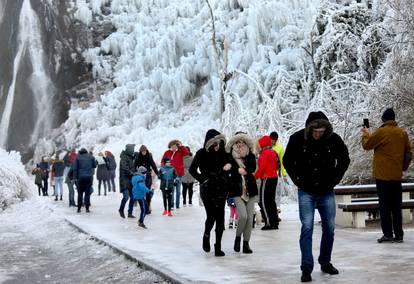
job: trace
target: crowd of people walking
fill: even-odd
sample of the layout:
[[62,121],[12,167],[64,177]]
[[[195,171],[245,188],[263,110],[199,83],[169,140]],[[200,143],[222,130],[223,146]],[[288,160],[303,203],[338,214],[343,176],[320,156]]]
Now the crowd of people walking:
[[[341,137],[334,132],[332,124],[323,112],[310,112],[303,128],[291,136],[285,150],[278,140],[279,134],[274,131],[255,140],[244,132],[237,132],[228,139],[217,130],[211,129],[206,132],[203,146],[193,155],[190,148],[178,140],[170,141],[157,167],[151,152],[142,144],[136,153],[134,144],[127,144],[120,154],[119,167],[119,190],[122,196],[118,211],[121,218],[135,218],[133,211],[135,202],[139,203],[140,211],[138,225],[146,229],[145,216],[152,213],[151,200],[154,194],[153,178],[158,176],[163,202],[162,216],[174,217],[174,210],[193,205],[194,182],[199,183],[199,193],[206,215],[202,237],[202,248],[206,253],[211,251],[211,232],[215,227],[214,255],[218,257],[226,256],[221,244],[225,223],[225,205],[230,207],[229,228],[235,228],[233,251],[248,254],[253,253],[250,242],[254,225],[255,204],[259,205],[261,218],[264,224],[261,231],[279,230],[280,194],[276,189],[280,178],[288,184],[288,175],[298,190],[299,216],[301,223],[300,239],[302,282],[311,281],[314,262],[312,251],[312,240],[315,210],[319,211],[322,227],[322,236],[318,261],[323,272],[333,275],[340,273],[330,262],[333,248],[336,210],[334,188],[342,179],[350,163],[348,149]],[[362,130],[362,144],[364,149],[374,149],[374,174],[377,180],[380,207],[381,223],[384,234],[377,242],[403,241],[401,214],[401,193],[390,194],[401,187],[401,176],[411,159],[411,146],[406,132],[397,126],[393,109],[387,109],[382,116],[384,124],[371,135],[367,127]],[[115,181],[116,160],[110,151],[100,153],[95,157],[82,147],[77,154],[74,150],[67,151],[62,160],[57,153],[52,161],[43,158],[33,171],[39,195],[48,196],[48,178],[53,182],[55,201],[62,200],[64,180],[69,191],[69,206],[77,206],[79,213],[83,205],[88,213],[95,169],[98,182],[98,195],[116,192]],[[74,199],[75,187],[78,193],[77,205]],[[127,217],[124,211],[128,202]]]

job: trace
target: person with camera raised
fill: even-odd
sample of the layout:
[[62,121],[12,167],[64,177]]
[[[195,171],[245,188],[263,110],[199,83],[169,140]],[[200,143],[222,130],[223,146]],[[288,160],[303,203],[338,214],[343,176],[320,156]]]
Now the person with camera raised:
[[376,180],[376,184],[379,201],[379,205],[381,221],[381,227],[384,235],[376,241],[379,243],[388,242],[403,242],[402,213],[402,186],[401,182],[402,176],[402,172],[407,169],[412,158],[412,148],[407,133],[404,129],[400,128],[395,120],[395,112],[391,107],[384,111],[381,118],[383,123],[377,130],[370,134],[368,127],[363,127],[362,132],[362,147],[366,150],[374,150],[373,167],[373,174]]

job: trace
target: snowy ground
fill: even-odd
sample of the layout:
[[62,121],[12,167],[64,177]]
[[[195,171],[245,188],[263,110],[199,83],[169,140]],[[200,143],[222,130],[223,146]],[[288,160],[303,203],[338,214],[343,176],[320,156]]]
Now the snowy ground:
[[[147,230],[138,227],[135,219],[121,219],[117,211],[121,197],[119,193],[112,193],[107,196],[92,196],[92,209],[90,214],[83,212],[78,214],[74,208],[67,207],[67,200],[55,202],[48,198],[40,198],[45,206],[39,206],[35,201],[33,208],[27,203],[21,208],[26,212],[16,210],[0,217],[7,220],[9,225],[20,222],[27,223],[20,229],[25,233],[30,233],[40,244],[43,239],[56,244],[66,244],[70,239],[76,243],[88,243],[82,248],[88,251],[78,256],[93,273],[94,277],[107,269],[126,283],[128,279],[140,279],[136,276],[129,278],[131,273],[120,273],[124,260],[115,265],[116,269],[111,270],[110,258],[103,257],[106,261],[101,265],[98,260],[102,254],[107,255],[106,248],[89,241],[85,235],[69,230],[69,236],[66,229],[59,233],[62,222],[38,222],[39,210],[47,212],[48,207],[53,208],[53,219],[65,218],[83,230],[151,267],[152,266],[180,282],[213,283],[298,283],[300,278],[300,253],[298,243],[300,225],[298,221],[296,204],[282,205],[282,222],[278,231],[262,231],[258,228],[254,229],[251,241],[252,255],[236,253],[232,249],[235,231],[226,228],[223,239],[223,246],[226,256],[218,259],[212,253],[204,253],[201,248],[201,240],[204,218],[204,209],[198,205],[197,194],[193,207],[180,208],[173,217],[161,216],[161,196],[156,193],[153,205],[153,213],[146,218]],[[340,276],[329,276],[321,273],[317,264],[313,276],[316,283],[414,283],[414,256],[411,251],[414,241],[414,230],[405,229],[405,242],[401,244],[378,244],[375,239],[381,235],[379,229],[359,230],[337,228],[333,256],[333,263],[339,268]],[[314,255],[316,259],[321,227],[315,224],[314,243]],[[47,275],[59,276],[52,271],[61,271],[63,280],[70,268],[51,269],[50,264]],[[17,268],[24,272],[25,266],[23,261]],[[1,237],[9,244],[11,235],[6,241],[7,234]],[[65,255],[65,250],[58,252],[57,257]],[[101,280],[105,282],[111,282],[110,278]],[[42,230],[34,229],[43,224]],[[25,255],[24,246],[21,254]],[[39,216],[44,219],[45,214]],[[96,268],[103,264],[103,268]],[[72,283],[72,279],[67,282]]]
[[91,236],[80,233],[66,222],[63,215],[59,212],[50,210],[49,203],[53,202],[49,198],[45,199],[33,198],[32,200],[21,203],[4,212],[0,213],[0,283],[130,283],[166,283],[163,279],[152,272],[141,269],[135,263],[116,253],[107,246],[97,243]]

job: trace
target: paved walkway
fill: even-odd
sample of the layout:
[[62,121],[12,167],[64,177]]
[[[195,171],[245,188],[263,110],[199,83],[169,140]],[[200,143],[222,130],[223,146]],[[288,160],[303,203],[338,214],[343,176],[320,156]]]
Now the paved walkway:
[[[76,209],[67,207],[67,202],[52,202],[56,214],[64,214],[67,220],[81,229],[150,267],[161,272],[173,282],[186,283],[300,283],[300,254],[298,242],[300,224],[292,210],[297,210],[295,205],[282,207],[282,220],[279,231],[261,231],[259,227],[254,229],[250,243],[254,253],[250,255],[234,252],[232,248],[236,230],[226,229],[223,236],[222,247],[227,256],[220,258],[214,257],[213,252],[205,253],[200,246],[205,216],[204,209],[197,204],[192,207],[187,207],[176,210],[173,217],[161,216],[161,198],[159,194],[155,195],[152,207],[153,213],[146,218],[147,230],[138,227],[135,219],[121,219],[117,211],[121,197],[119,193],[111,193],[107,196],[92,196],[92,213],[76,213]],[[405,242],[401,244],[378,244],[375,239],[380,236],[379,229],[367,231],[337,228],[333,256],[333,263],[340,271],[340,275],[332,276],[321,273],[317,264],[312,275],[316,283],[414,283],[414,232],[411,228],[405,231]],[[314,255],[317,260],[321,228],[316,223],[314,237]],[[139,207],[135,207],[134,215],[138,215]],[[214,245],[214,232],[210,244]]]

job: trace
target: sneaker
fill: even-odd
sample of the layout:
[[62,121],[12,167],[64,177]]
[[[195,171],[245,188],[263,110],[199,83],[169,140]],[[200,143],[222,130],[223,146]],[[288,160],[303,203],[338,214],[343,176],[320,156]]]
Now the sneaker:
[[187,206],[184,202],[183,207],[187,207]]
[[328,264],[321,265],[321,270],[325,273],[332,275],[340,274],[339,273],[339,271],[330,263],[326,263]]
[[168,211],[168,216],[171,217],[173,216],[171,212],[172,211]]
[[135,216],[129,213],[128,214],[128,218],[137,218]]
[[397,237],[397,236],[393,238],[393,241],[396,243],[403,243],[403,237]]
[[387,243],[391,243],[393,242],[393,238],[386,237],[384,234],[381,238],[377,239],[378,244],[379,243],[383,243],[383,242]]
[[143,228],[146,229],[147,229],[147,228],[144,223],[140,222],[138,222],[138,226]]
[[125,218],[124,212],[121,210],[119,210],[119,213],[121,218]]
[[312,280],[311,273],[307,271],[302,271],[301,282],[311,282]]
[[163,216],[168,214],[168,211],[166,210],[164,210],[162,214]]

